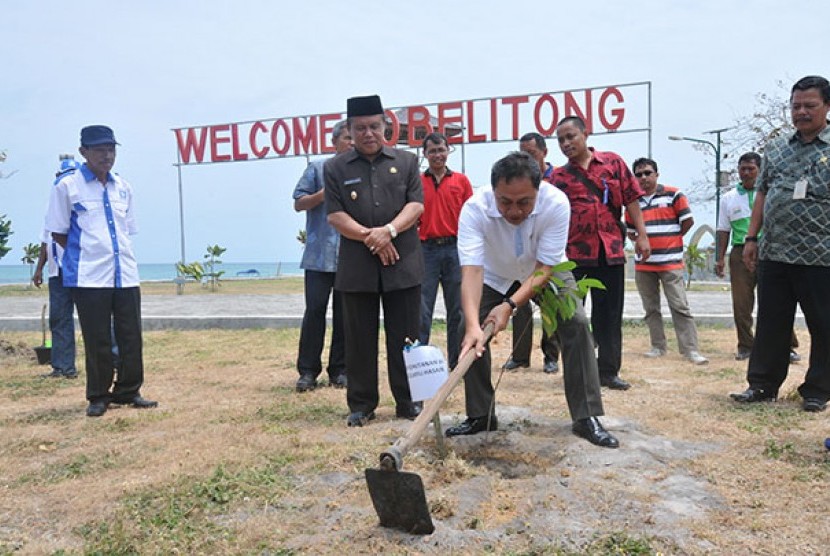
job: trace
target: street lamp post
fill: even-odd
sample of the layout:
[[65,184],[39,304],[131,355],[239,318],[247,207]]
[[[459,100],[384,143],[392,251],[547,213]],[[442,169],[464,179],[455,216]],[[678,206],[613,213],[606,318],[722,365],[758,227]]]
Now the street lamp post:
[[715,156],[715,178],[716,202],[715,241],[715,256],[717,256],[718,250],[717,224],[719,220],[720,202],[720,194],[722,185],[721,162],[721,134],[732,128],[723,128],[705,132],[703,133],[715,135],[716,139],[715,143],[702,139],[683,136],[668,136],[669,139],[675,141],[688,141],[707,145],[713,149]]

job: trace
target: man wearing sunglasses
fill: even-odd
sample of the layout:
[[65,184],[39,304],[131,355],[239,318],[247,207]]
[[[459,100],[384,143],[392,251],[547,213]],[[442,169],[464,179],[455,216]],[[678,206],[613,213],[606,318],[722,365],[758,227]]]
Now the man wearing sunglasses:
[[[660,294],[661,284],[669,306],[680,351],[689,361],[697,365],[707,364],[709,360],[698,352],[698,340],[696,326],[688,304],[684,284],[683,237],[692,227],[694,222],[687,198],[677,188],[657,183],[659,175],[656,161],[646,158],[638,158],[631,167],[644,193],[639,202],[652,253],[647,261],[635,260],[635,280],[645,313],[644,319],[649,329],[651,348],[644,356],[651,358],[661,357],[667,353],[667,343],[660,305]],[[633,226],[630,214],[626,212],[626,225]],[[633,232],[629,238],[635,239]]]

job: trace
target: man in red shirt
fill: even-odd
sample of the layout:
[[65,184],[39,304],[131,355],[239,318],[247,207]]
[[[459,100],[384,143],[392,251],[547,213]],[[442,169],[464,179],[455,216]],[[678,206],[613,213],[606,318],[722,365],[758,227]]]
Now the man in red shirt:
[[441,286],[446,310],[448,364],[452,369],[457,364],[461,339],[460,335],[461,315],[460,295],[461,273],[457,250],[458,221],[462,205],[472,194],[472,187],[469,180],[464,174],[450,170],[446,164],[449,151],[447,139],[442,133],[430,133],[424,139],[422,148],[427,159],[429,167],[421,176],[424,198],[424,211],[420,219],[419,231],[425,267],[425,275],[421,286],[422,300],[420,340],[423,345],[429,342],[432,323],[432,318],[439,282]]
[[[509,371],[524,367],[529,367],[532,348],[533,327],[532,310],[530,303],[518,308],[515,315],[512,319],[513,333],[512,356],[504,365],[504,369]],[[531,132],[522,136],[519,141],[519,150],[529,154],[539,164],[542,180],[549,183],[553,174],[554,167],[545,160],[548,153],[545,138],[537,132]],[[558,361],[560,350],[557,336],[550,337],[543,331],[540,346],[544,356],[543,371],[547,373],[558,373]]]
[[627,390],[631,385],[619,377],[622,349],[622,320],[625,278],[624,225],[621,221],[623,206],[627,211],[637,235],[635,242],[635,253],[640,261],[647,261],[651,251],[639,204],[643,192],[620,155],[612,152],[601,152],[587,146],[588,131],[582,118],[571,116],[560,121],[556,130],[557,138],[561,151],[569,159],[566,165],[554,170],[552,182],[568,196],[571,206],[571,217],[566,257],[578,265],[572,273],[577,280],[587,276],[600,280],[606,286],[605,290],[591,289],[591,320],[593,332],[598,348],[598,365],[601,385],[614,389]]

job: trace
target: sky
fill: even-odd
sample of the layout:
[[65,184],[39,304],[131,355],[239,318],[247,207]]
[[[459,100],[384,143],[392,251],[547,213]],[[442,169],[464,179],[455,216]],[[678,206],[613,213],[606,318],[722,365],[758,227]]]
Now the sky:
[[[115,170],[134,186],[139,230],[133,242],[140,263],[172,263],[182,256],[175,128],[345,111],[347,97],[377,93],[389,107],[558,91],[646,81],[652,84],[652,156],[660,166],[660,182],[686,189],[705,181],[712,172],[714,155],[687,142],[668,141],[669,134],[714,140],[703,131],[728,127],[754,110],[758,93],[780,94],[779,79],[788,86],[806,74],[829,75],[822,38],[830,10],[827,0],[755,1],[722,0],[591,2],[460,0],[449,2],[289,1],[145,0],[140,2],[34,0],[4,3],[0,10],[0,148],[8,157],[0,170],[10,178],[0,180],[0,212],[12,220],[11,251],[0,264],[19,264],[24,244],[39,241],[49,193],[61,153],[77,153],[79,128],[92,124],[109,124],[120,143]],[[308,161],[302,157],[182,167],[185,260],[200,260],[209,244],[227,247],[226,262],[292,262],[301,260],[301,246],[295,239],[306,218],[293,210],[292,191]],[[475,186],[488,186],[489,166],[516,146],[511,142],[467,148],[464,169]],[[621,153],[629,161],[648,153],[646,133],[591,137],[589,145]],[[694,202],[696,224],[715,224],[713,202]],[[558,166],[565,162],[553,138],[549,143],[549,161]],[[739,154],[725,151],[724,169],[734,168]],[[450,156],[449,166],[461,167],[459,151]],[[522,134],[533,116],[522,114]]]

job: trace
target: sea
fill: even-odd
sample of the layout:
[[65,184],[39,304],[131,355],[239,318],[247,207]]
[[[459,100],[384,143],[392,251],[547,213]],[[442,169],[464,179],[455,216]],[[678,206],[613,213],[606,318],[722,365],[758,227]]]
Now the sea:
[[[276,278],[286,276],[302,276],[303,272],[298,262],[245,263],[234,263],[224,262],[216,268],[225,272],[221,279]],[[148,264],[139,264],[139,274],[142,281],[172,281],[176,276],[175,263],[150,263]],[[0,284],[28,284],[35,265],[15,264],[0,264]]]

